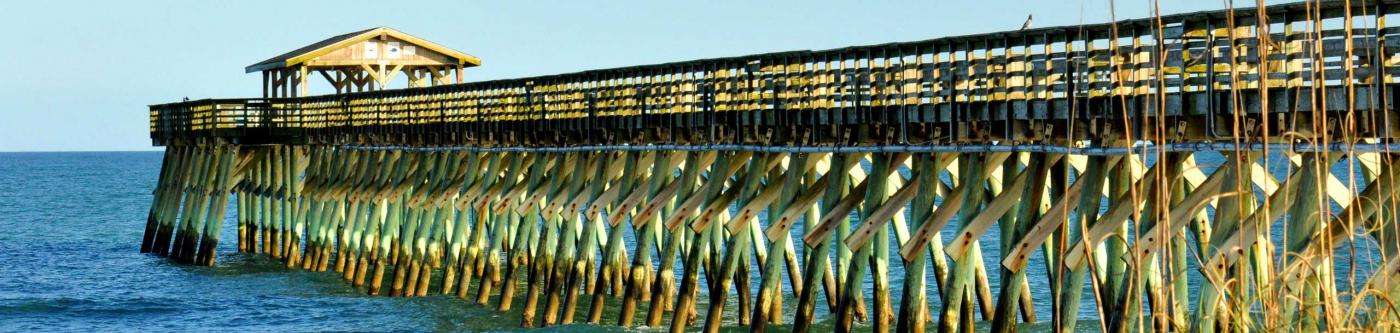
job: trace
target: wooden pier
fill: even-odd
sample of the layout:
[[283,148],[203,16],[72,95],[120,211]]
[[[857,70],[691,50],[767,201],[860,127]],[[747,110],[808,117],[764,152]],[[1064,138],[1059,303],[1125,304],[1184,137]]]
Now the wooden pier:
[[[1106,331],[1400,331],[1400,196],[1400,115],[1393,99],[1400,95],[1400,30],[1384,23],[1400,1],[1324,1],[1162,16],[1101,24],[1037,29],[828,50],[784,52],[506,80],[448,84],[449,72],[480,61],[457,56],[405,67],[335,65],[336,94],[310,96],[303,91],[307,70],[288,60],[272,69],[265,98],[200,100],[150,106],[151,137],[167,149],[141,249],[187,264],[214,265],[223,220],[235,214],[239,252],[265,253],[293,269],[333,272],[368,294],[407,297],[440,293],[506,311],[520,306],[525,328],[581,322],[715,331],[726,325],[811,331],[814,320],[833,321],[837,332],[868,324],[876,331],[1011,332],[1027,322],[1047,323],[1058,332],[1095,325]],[[382,89],[399,70],[411,75],[414,88]],[[1085,301],[1097,305],[1091,320],[1079,314]],[[375,32],[382,41],[415,39]],[[1051,303],[1050,312],[1036,312],[1036,301]],[[1032,280],[1051,290],[1031,290]]]

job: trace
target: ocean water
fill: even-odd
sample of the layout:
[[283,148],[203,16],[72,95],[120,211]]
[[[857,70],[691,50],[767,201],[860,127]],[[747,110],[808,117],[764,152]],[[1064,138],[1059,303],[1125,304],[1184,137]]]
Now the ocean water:
[[[334,274],[288,270],[266,256],[237,253],[232,213],[225,225],[215,267],[179,266],[166,259],[138,252],[161,158],[160,152],[115,152],[111,153],[0,153],[0,331],[128,331],[143,330],[176,331],[240,330],[271,331],[519,331],[520,300],[513,311],[503,313],[470,301],[434,294],[420,298],[369,297]],[[1051,318],[1049,289],[1043,274],[1043,260],[1038,253],[1027,267],[1032,269],[1030,281],[1040,321]],[[993,286],[999,285],[997,237],[995,227],[980,241]],[[655,329],[575,324],[530,330],[579,332],[659,331]],[[1090,289],[1086,288],[1079,329],[1097,332],[1097,312]],[[903,273],[896,262],[890,275],[896,304]],[[818,331],[830,330],[823,300],[818,305]],[[930,279],[928,296],[935,310],[940,303]],[[1021,326],[1025,331],[1046,331],[1047,322]],[[784,300],[790,322],[796,299]],[[1351,269],[1351,262],[1338,262],[1338,272]],[[1219,159],[1201,162],[1208,170],[1219,164]],[[945,228],[945,235],[956,230],[956,221]],[[771,326],[772,331],[785,331],[791,326]],[[734,295],[726,309],[734,312]],[[617,316],[606,312],[605,323]],[[611,299],[609,311],[616,311],[616,303]],[[1192,279],[1193,294],[1200,281]],[[1374,250],[1361,243],[1363,252]]]

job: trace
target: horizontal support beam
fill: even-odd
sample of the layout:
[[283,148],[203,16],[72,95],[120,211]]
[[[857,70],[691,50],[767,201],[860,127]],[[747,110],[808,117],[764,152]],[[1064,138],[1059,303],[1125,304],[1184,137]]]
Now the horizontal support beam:
[[773,146],[728,144],[706,145],[673,145],[667,144],[645,145],[597,145],[554,147],[529,147],[519,146],[497,147],[423,147],[401,146],[361,146],[345,145],[340,148],[355,150],[454,151],[489,152],[582,152],[605,151],[737,151],[781,153],[864,153],[887,152],[910,153],[934,153],[1025,152],[1076,155],[1105,156],[1152,153],[1162,150],[1166,152],[1186,152],[1209,151],[1227,152],[1246,151],[1276,151],[1309,152],[1370,153],[1400,151],[1400,143],[1392,144],[1362,143],[1353,144],[1333,143],[1318,145],[1306,143],[1291,144],[1275,143],[1268,144],[1256,143],[1247,144],[1221,143],[1178,143],[1159,145],[1148,143],[1142,143],[1129,147],[1075,147],[1041,144],[939,145],[881,145],[859,146]]

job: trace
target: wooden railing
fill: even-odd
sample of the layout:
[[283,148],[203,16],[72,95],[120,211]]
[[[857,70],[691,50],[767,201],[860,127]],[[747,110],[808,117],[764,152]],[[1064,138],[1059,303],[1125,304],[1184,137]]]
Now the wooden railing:
[[1388,117],[1390,99],[1400,63],[1397,28],[1383,26],[1385,16],[1397,11],[1390,0],[1347,9],[1338,2],[1268,6],[1267,38],[1263,38],[1254,9],[1192,13],[1085,26],[1047,28],[818,51],[783,52],[433,87],[283,99],[219,99],[150,106],[151,134],[158,144],[171,140],[277,134],[282,138],[320,137],[324,140],[349,140],[345,134],[444,131],[473,131],[473,137],[490,136],[492,131],[596,131],[804,126],[931,123],[940,124],[1006,120],[1102,119],[1173,116],[1207,117],[1209,125],[1228,114],[1260,112],[1260,85],[1270,87],[1270,111],[1285,113],[1316,111],[1346,112],[1369,111]]

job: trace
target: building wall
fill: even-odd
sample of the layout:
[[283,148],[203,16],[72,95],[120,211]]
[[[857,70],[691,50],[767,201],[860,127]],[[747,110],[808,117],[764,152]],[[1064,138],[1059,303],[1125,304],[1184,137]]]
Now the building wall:
[[393,37],[387,37],[383,39],[376,38],[359,43],[334,51],[308,61],[307,65],[345,65],[349,62],[360,63],[365,62],[373,64],[382,60],[387,63],[402,63],[408,65],[456,65],[455,61],[447,56]]

